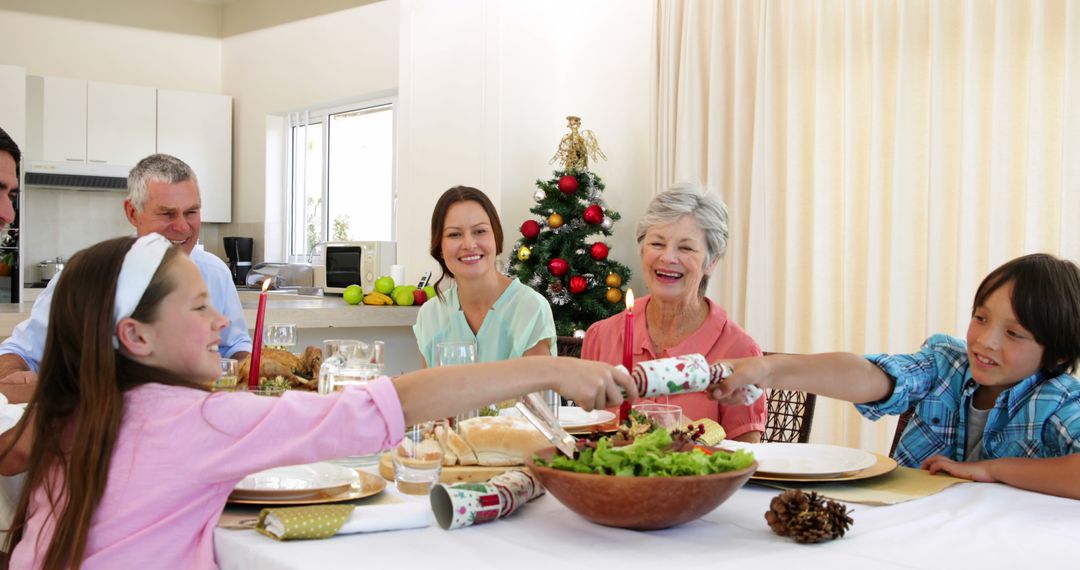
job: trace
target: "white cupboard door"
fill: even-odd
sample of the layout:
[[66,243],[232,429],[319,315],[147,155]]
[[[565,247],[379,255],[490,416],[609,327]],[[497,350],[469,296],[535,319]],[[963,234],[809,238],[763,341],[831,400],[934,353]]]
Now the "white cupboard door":
[[86,163],[87,125],[87,81],[83,80],[52,77],[44,77],[42,83],[42,159],[48,161]]
[[133,166],[141,159],[156,152],[156,88],[150,87],[114,84],[90,81],[87,87],[87,134],[86,147],[87,161],[91,163]]
[[231,221],[232,188],[232,98],[222,95],[164,90],[158,90],[158,152],[174,155],[189,164],[195,172],[199,182],[202,204],[201,219],[205,222],[227,223]]
[[26,76],[25,69],[21,67],[0,64],[0,91],[3,95],[4,104],[0,105],[0,126],[20,147],[22,152],[25,156],[28,148],[26,133]]

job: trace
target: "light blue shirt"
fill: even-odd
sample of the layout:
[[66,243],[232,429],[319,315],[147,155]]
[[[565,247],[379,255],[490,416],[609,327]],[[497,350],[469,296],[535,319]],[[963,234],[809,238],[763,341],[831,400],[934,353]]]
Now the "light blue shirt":
[[[222,333],[219,351],[222,356],[228,356],[238,352],[251,352],[252,342],[245,323],[241,303],[228,268],[219,258],[198,247],[192,251],[190,257],[197,267],[208,287],[212,306],[229,318],[229,325]],[[0,344],[0,354],[14,354],[20,357],[34,373],[38,372],[45,342],[52,295],[58,279],[58,274],[50,282],[34,303],[29,318],[15,326],[11,336]]]
[[551,355],[557,355],[556,334],[551,308],[547,300],[537,292],[514,279],[497,300],[484,319],[478,332],[474,335],[460,306],[456,285],[450,288],[440,300],[437,296],[422,306],[413,329],[421,352],[428,366],[434,366],[435,345],[442,342],[477,342],[477,362],[490,362],[520,357],[528,350],[544,339],[549,339]]

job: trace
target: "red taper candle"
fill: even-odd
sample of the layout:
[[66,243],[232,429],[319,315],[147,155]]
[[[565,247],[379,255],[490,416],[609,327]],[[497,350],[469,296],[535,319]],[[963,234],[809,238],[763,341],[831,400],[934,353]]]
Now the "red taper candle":
[[263,333],[264,319],[267,297],[267,291],[272,279],[268,278],[264,281],[263,286],[259,299],[253,342],[253,349],[251,357],[251,364],[249,373],[248,386],[250,390],[256,390],[259,386],[259,373],[261,361],[261,351],[263,339]]
[[[633,369],[632,353],[633,331],[633,312],[634,298],[632,290],[628,289],[626,295],[626,302],[627,312],[625,320],[623,360],[622,363],[628,372]],[[629,401],[624,401],[621,405],[619,411],[619,423],[628,419],[630,410],[630,405]]]

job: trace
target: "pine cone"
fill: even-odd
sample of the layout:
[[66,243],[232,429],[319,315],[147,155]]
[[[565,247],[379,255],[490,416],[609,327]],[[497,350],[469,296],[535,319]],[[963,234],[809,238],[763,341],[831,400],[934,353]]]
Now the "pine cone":
[[848,515],[847,507],[841,503],[826,499],[814,492],[807,494],[797,490],[788,490],[773,498],[770,504],[770,510],[765,513],[765,518],[770,527],[776,534],[789,537],[800,543],[815,543],[842,537],[853,522],[852,518]]

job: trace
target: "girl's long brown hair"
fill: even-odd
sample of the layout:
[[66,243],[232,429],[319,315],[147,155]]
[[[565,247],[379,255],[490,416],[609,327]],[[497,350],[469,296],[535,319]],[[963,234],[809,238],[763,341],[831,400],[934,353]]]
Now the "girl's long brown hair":
[[[116,283],[124,257],[136,238],[126,237],[105,241],[77,253],[62,272],[53,295],[44,352],[35,391],[13,441],[17,441],[28,428],[32,439],[27,476],[11,531],[8,553],[24,538],[30,498],[38,488],[44,488],[55,529],[42,561],[43,569],[79,567],[84,556],[93,515],[105,491],[109,468],[123,413],[123,393],[130,389],[149,382],[193,386],[166,371],[139,364],[121,355],[112,345],[116,327],[113,318]],[[167,275],[167,269],[182,252],[174,247],[167,252],[132,316],[139,322],[153,323],[160,301],[178,286]],[[12,451],[9,445],[0,458]]]

